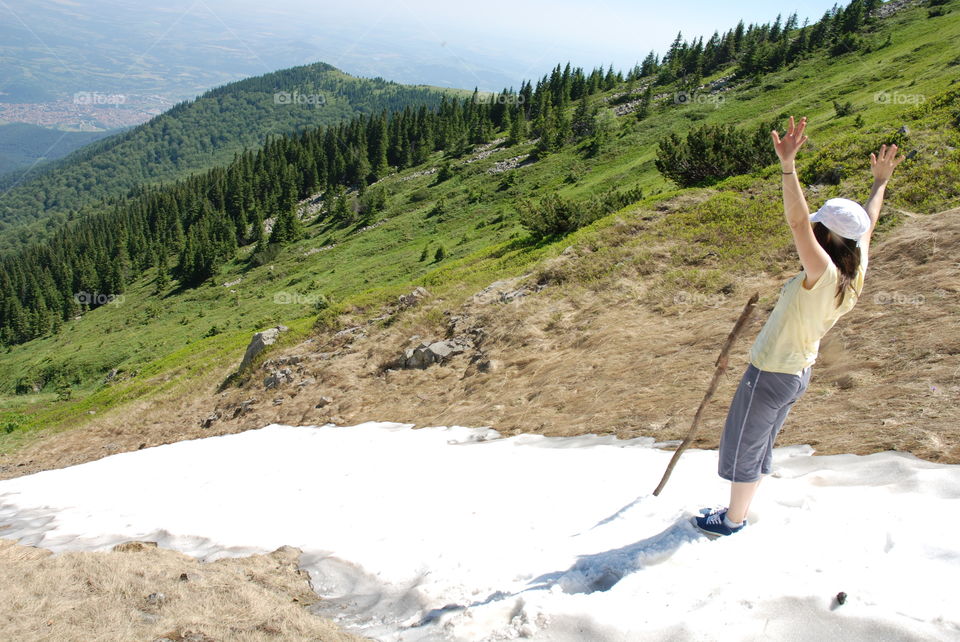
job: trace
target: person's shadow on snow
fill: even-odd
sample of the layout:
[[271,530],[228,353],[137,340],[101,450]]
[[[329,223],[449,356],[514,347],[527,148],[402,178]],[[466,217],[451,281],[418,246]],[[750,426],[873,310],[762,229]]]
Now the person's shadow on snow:
[[654,565],[668,559],[682,544],[702,538],[691,523],[690,517],[685,515],[679,518],[660,533],[617,549],[581,556],[569,569],[544,574],[532,580],[529,590],[549,590],[558,584],[565,593],[572,594],[609,590],[625,576],[646,567]]
[[[693,526],[688,515],[684,515],[658,534],[617,549],[581,556],[568,570],[546,573],[530,581],[528,588],[518,593],[496,591],[485,599],[469,604],[471,608],[514,597],[526,591],[549,590],[558,585],[565,593],[572,594],[609,590],[625,576],[631,573],[666,560],[683,544],[703,537]],[[409,628],[415,628],[432,623],[447,613],[464,610],[469,607],[461,604],[448,604],[440,608],[435,608],[426,612],[420,621]],[[595,528],[614,520],[638,501],[638,499],[612,516],[598,523]]]

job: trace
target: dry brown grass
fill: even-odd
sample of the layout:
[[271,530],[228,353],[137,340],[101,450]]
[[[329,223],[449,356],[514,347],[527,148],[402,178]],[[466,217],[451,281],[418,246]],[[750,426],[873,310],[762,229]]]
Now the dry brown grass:
[[126,545],[127,552],[73,552],[53,555],[48,551],[0,539],[0,584],[3,588],[3,598],[0,602],[0,637],[4,640],[50,640],[147,641],[165,638],[179,642],[291,640],[318,640],[336,642],[362,639],[339,632],[334,624],[308,613],[304,607],[317,601],[305,573],[297,568],[299,550],[286,547],[265,555],[223,559],[206,564],[186,555],[146,545]]
[[[266,371],[258,370],[245,385],[217,394],[216,387],[237,363],[225,364],[191,387],[101,417],[82,428],[46,436],[1,460],[0,479],[78,463],[125,450],[261,427],[270,423],[347,425],[375,419],[429,425],[491,426],[506,435],[533,432],[547,435],[612,434],[622,438],[651,436],[664,441],[683,437],[712,374],[717,352],[750,293],[761,291],[759,311],[731,354],[730,369],[704,414],[695,447],[716,448],[729,401],[746,362],[747,351],[774,303],[782,282],[796,270],[797,260],[788,255],[768,274],[735,273],[733,290],[727,297],[677,302],[659,274],[670,259],[669,247],[635,242],[646,223],[640,218],[606,230],[602,241],[565,252],[527,277],[502,285],[507,292],[521,283],[550,282],[545,289],[509,303],[481,303],[465,293],[434,296],[400,314],[390,326],[364,325],[363,331],[339,338],[323,332],[309,342],[268,356],[301,355],[297,378],[315,377],[316,383],[300,387],[294,382],[269,391],[262,386]],[[777,444],[812,444],[820,454],[905,451],[935,462],[960,463],[960,266],[956,258],[960,240],[960,208],[935,215],[912,218],[873,248],[865,290],[859,304],[826,336],[806,396],[793,410]],[[460,317],[456,329],[483,328],[480,354],[467,353],[425,370],[384,370],[381,366],[421,339],[442,339],[453,326],[444,311]],[[55,598],[44,601],[41,591],[35,599],[39,606],[17,626],[40,627],[67,617]],[[132,621],[133,606],[113,610],[106,600],[98,617]],[[232,626],[230,616],[210,616],[206,620],[184,621],[184,626]],[[216,409],[224,416],[209,429],[200,428],[200,421]],[[137,601],[144,590],[166,590],[141,583],[128,599]],[[233,415],[240,401],[254,399],[247,414]],[[143,558],[138,570],[152,572],[153,558]],[[15,572],[1,583],[5,592],[17,576]],[[225,586],[248,585],[236,575]],[[60,586],[49,579],[37,587]],[[333,401],[318,408],[321,396]]]

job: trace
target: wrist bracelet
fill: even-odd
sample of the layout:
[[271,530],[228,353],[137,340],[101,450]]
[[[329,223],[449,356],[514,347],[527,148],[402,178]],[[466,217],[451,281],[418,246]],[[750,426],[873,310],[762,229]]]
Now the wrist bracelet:
[[790,172],[782,172],[782,175],[787,175],[795,173],[792,171]]

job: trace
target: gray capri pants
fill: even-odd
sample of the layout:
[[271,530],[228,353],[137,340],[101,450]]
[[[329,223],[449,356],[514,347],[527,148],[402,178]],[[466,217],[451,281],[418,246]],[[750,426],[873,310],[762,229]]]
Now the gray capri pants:
[[799,375],[761,370],[750,363],[741,379],[730,406],[720,442],[718,472],[720,477],[733,482],[753,482],[759,480],[761,475],[771,473],[772,449],[777,435],[794,403],[803,395],[809,383],[812,367],[808,367]]

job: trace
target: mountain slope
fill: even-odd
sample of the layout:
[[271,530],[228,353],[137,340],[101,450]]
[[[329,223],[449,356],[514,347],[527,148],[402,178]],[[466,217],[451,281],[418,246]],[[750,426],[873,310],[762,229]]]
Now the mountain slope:
[[[745,79],[709,102],[680,103],[666,90],[643,121],[628,114],[616,116],[608,142],[595,154],[590,141],[569,145],[534,162],[523,158],[538,145],[529,139],[510,146],[500,137],[457,158],[437,151],[423,164],[386,176],[377,187],[386,191],[388,206],[373,226],[350,226],[318,211],[313,198],[301,203],[308,234],[259,265],[250,264],[250,245],[204,286],[183,291],[168,287],[156,298],[153,270],[130,286],[123,300],[88,312],[55,335],[11,347],[0,356],[0,384],[10,435],[0,435],[0,448],[13,450],[35,436],[35,428],[70,427],[90,422],[106,434],[123,434],[133,408],[145,409],[144,421],[158,440],[173,439],[196,430],[219,402],[214,391],[236,367],[251,333],[282,322],[293,328],[282,340],[293,344],[309,336],[320,360],[327,360],[342,347],[363,360],[346,365],[342,390],[328,410],[313,409],[326,390],[340,385],[334,372],[294,389],[304,396],[290,405],[283,394],[275,411],[272,392],[258,387],[271,371],[255,371],[238,394],[257,401],[255,422],[291,407],[288,423],[325,417],[356,418],[367,412],[403,413],[404,403],[434,409],[439,421],[447,409],[503,410],[503,414],[483,415],[511,430],[545,431],[556,425],[585,430],[577,404],[602,419],[603,430],[658,430],[662,415],[650,420],[603,414],[605,388],[582,388],[594,370],[583,370],[549,396],[537,373],[564,374],[550,364],[550,349],[522,350],[527,335],[548,336],[571,320],[575,331],[548,348],[585,347],[576,359],[603,368],[591,355],[605,345],[592,334],[623,322],[630,331],[610,339],[615,376],[631,371],[639,353],[677,362],[689,373],[712,362],[715,345],[697,329],[721,325],[714,305],[729,305],[731,316],[757,283],[769,289],[768,300],[797,263],[782,218],[777,167],[727,179],[708,188],[676,189],[654,169],[658,141],[671,132],[685,133],[701,122],[753,125],[789,113],[809,115],[811,140],[798,164],[804,177],[828,166],[839,182],[810,184],[806,192],[812,206],[836,194],[864,199],[869,185],[866,155],[894,136],[918,155],[899,169],[888,193],[880,234],[892,234],[910,213],[933,214],[960,200],[958,93],[945,69],[956,55],[936,45],[941,37],[960,35],[956,11],[931,19],[922,6],[887,17],[873,37],[890,43],[856,55],[819,54],[755,80]],[[388,375],[380,366],[420,340],[447,336],[445,314],[493,281],[536,271],[555,307],[537,314],[507,314],[512,308],[488,308],[501,341],[503,369],[477,407],[469,404],[477,388],[464,370],[441,368]],[[531,241],[519,220],[528,200],[556,193],[577,203],[627,187],[641,187],[649,196],[567,237]],[[424,284],[440,301],[417,312],[392,309],[396,296]],[[618,303],[624,315],[598,325],[575,308]],[[690,323],[685,340],[664,345],[663,325],[672,314]],[[575,243],[584,258],[562,265],[542,263]],[[535,384],[514,395],[514,377],[527,373]],[[599,94],[613,103],[627,87],[620,84]],[[369,333],[378,338],[350,349],[351,337]],[[838,116],[834,101],[850,101],[854,112]],[[620,343],[636,340],[638,353],[624,354]],[[695,361],[683,361],[692,347],[706,345]],[[906,424],[893,435],[916,435],[916,425]],[[923,97],[910,104],[875,97]],[[445,160],[451,163],[451,176],[437,181]],[[661,361],[651,361],[643,372],[661,373]],[[399,328],[397,336],[379,334],[380,325]],[[647,382],[623,381],[632,392]],[[919,338],[904,337],[905,346],[919,346]],[[610,407],[629,414],[627,401]],[[938,391],[956,384],[946,375]],[[956,291],[943,286],[949,304]],[[949,365],[953,356],[937,348]],[[917,309],[899,306],[899,315]]]
[[406,86],[382,80],[354,78],[325,63],[314,63],[243,80],[208,91],[195,100],[182,103],[142,125],[89,146],[57,162],[37,169],[36,174],[13,173],[3,178],[0,197],[0,251],[23,245],[28,238],[59,226],[72,211],[98,209],[101,199],[122,197],[138,186],[170,181],[230,160],[239,150],[260,147],[268,136],[294,133],[311,126],[335,124],[361,113],[370,114],[421,105],[437,106],[443,94],[464,93],[426,87]]

